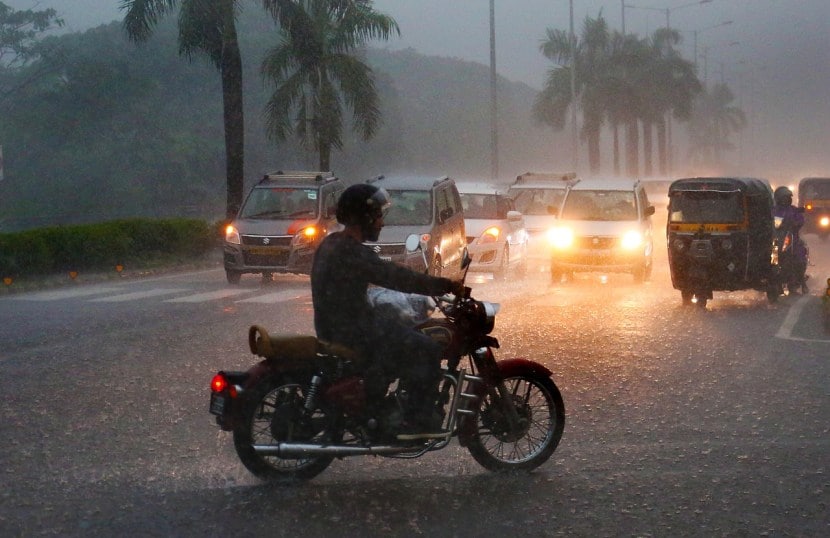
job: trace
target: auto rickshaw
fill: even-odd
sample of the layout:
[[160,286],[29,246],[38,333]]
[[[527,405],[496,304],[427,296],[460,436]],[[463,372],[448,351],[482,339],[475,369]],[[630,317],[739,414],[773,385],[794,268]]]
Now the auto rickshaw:
[[779,295],[775,266],[772,259],[774,222],[772,214],[773,202],[772,190],[766,181],[752,178],[722,177],[699,177],[674,180],[670,186],[667,225],[668,257],[673,287],[680,290],[684,305],[695,303],[702,308],[713,295],[713,291],[730,291],[752,289],[765,292],[770,302],[776,302]]

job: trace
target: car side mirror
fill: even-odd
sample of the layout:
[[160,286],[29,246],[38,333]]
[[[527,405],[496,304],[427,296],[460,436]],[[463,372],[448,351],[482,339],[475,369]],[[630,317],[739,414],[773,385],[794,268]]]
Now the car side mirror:
[[440,213],[440,220],[442,223],[451,218],[454,214],[454,212],[452,208],[444,208]]
[[652,205],[651,205],[647,207],[644,212],[645,216],[650,216],[654,214],[655,214],[655,207]]
[[548,205],[547,208],[547,212],[548,214],[556,216],[558,213],[558,209],[557,207],[552,205]]
[[507,212],[506,216],[508,221],[520,221],[523,217],[522,213],[518,211],[512,210]]

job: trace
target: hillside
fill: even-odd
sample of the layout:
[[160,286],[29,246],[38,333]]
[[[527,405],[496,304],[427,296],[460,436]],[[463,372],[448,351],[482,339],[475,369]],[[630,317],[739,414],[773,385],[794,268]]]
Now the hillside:
[[[127,41],[118,23],[52,39],[61,50],[60,63],[49,65],[56,75],[22,93],[3,106],[0,136],[5,158],[5,179],[0,186],[0,231],[146,215],[216,217],[221,215],[225,197],[224,158],[221,97],[218,73],[202,59],[189,62],[177,54],[176,29],[171,22],[161,26],[149,42],[139,47]],[[333,171],[350,182],[393,171],[490,178],[490,106],[489,67],[456,59],[424,56],[410,50],[396,52],[374,48],[366,50],[366,61],[373,67],[382,101],[383,125],[374,140],[363,143],[350,134],[343,151],[332,154]],[[247,19],[241,22],[246,102],[246,183],[251,184],[264,172],[278,168],[314,168],[317,158],[291,141],[278,145],[265,139],[262,112],[270,88],[261,80],[258,69],[262,56],[275,38],[274,29],[261,20]],[[557,168],[557,141],[565,137],[540,128],[529,115],[536,91],[525,84],[498,79],[500,174],[504,179],[530,169]]]

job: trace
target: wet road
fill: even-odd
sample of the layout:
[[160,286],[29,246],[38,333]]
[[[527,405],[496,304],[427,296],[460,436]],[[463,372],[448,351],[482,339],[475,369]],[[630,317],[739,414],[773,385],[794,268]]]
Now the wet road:
[[246,329],[254,322],[287,333],[311,332],[311,309],[307,278],[287,276],[266,287],[247,276],[240,287],[228,287],[220,270],[157,279],[110,282],[0,298],[0,436],[5,444],[0,456],[0,535],[138,536],[548,536],[571,535],[612,536],[724,535],[823,536],[830,532],[830,440],[827,417],[830,413],[830,336],[820,330],[818,283],[830,275],[828,247],[809,236],[815,266],[812,295],[769,305],[759,292],[717,293],[706,309],[683,307],[660,256],[651,282],[636,286],[626,275],[578,275],[574,282],[553,288],[543,272],[519,282],[497,283],[486,277],[470,278],[476,297],[503,303],[495,332],[502,344],[499,357],[526,356],[548,365],[565,398],[567,421],[562,442],[550,461],[531,474],[504,478],[484,471],[457,445],[411,462],[368,457],[339,461],[307,485],[274,489],[255,480],[236,459],[230,435],[218,431],[207,412],[208,382],[215,370],[246,368],[254,359],[246,350]]

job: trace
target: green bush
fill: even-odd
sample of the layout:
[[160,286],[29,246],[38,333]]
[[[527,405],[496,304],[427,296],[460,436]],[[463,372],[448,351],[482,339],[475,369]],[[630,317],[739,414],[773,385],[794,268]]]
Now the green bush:
[[110,269],[118,264],[150,265],[160,260],[188,260],[205,256],[216,244],[217,232],[216,227],[197,219],[128,219],[95,224],[53,227],[0,235],[0,276],[26,276],[50,274],[74,270],[81,271]]

